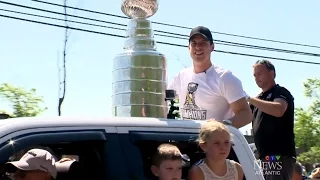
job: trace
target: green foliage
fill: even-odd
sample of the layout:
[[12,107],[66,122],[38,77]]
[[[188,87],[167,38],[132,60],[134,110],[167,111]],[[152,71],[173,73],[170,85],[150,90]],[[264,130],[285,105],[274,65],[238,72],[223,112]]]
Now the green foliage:
[[320,78],[315,78],[313,79],[307,79],[305,83],[304,84],[305,92],[305,96],[309,98],[314,98],[319,99],[320,95]]
[[299,155],[297,160],[301,163],[304,164],[312,164],[320,162],[320,147],[311,147],[309,151],[302,153]]
[[317,79],[308,79],[304,84],[305,92],[305,96],[313,101],[307,109],[297,108],[295,112],[295,128],[294,126],[295,134],[295,139],[296,145],[299,149],[303,151],[298,157],[298,161],[304,164],[312,164],[316,162],[320,162],[320,100],[319,102],[320,94],[320,79],[316,78]]
[[294,131],[295,129],[295,138],[296,146],[302,150],[307,151],[312,147],[316,146],[320,146],[320,127],[317,122],[318,121],[314,120],[313,113],[307,110],[303,110],[302,108],[297,108],[295,114],[296,119],[295,126]]
[[42,97],[37,96],[36,93],[36,89],[25,90],[25,89],[18,87],[16,87],[7,83],[5,83],[0,85],[0,97],[3,99],[8,101],[12,107],[13,111],[12,114],[8,114],[12,117],[29,117],[36,116],[41,113],[47,109],[46,107],[42,107],[41,105],[43,101]]

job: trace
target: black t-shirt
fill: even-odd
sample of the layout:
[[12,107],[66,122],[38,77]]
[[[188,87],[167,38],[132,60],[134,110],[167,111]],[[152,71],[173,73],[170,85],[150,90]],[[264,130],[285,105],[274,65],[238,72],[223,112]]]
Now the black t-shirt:
[[276,117],[265,113],[261,111],[252,105],[250,105],[254,116],[252,121],[254,138],[255,144],[261,158],[268,156],[274,155],[287,156],[296,156],[294,136],[294,98],[286,88],[276,85],[269,90],[260,94],[258,98],[263,100],[270,101],[274,101],[274,99],[280,98],[284,99],[288,103],[286,111],[282,117]]

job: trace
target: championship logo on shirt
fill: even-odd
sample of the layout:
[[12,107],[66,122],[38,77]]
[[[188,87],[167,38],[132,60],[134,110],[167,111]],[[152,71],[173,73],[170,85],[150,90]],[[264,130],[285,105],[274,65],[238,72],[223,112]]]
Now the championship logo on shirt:
[[201,120],[205,120],[206,118],[206,110],[201,110],[197,105],[195,99],[195,93],[198,88],[198,84],[193,82],[190,82],[188,85],[188,92],[186,95],[185,103],[184,104],[182,109],[181,110],[181,114],[183,119],[188,119]]

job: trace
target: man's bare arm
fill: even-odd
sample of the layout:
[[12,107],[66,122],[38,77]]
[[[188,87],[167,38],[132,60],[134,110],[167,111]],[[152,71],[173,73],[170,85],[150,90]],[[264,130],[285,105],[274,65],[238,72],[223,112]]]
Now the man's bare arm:
[[286,100],[285,100],[281,98],[277,98],[273,100],[275,101],[267,101],[256,98],[254,98],[250,97],[249,99],[248,97],[248,102],[263,112],[270,115],[277,117],[282,117],[285,112],[287,108],[287,104]]
[[232,125],[237,128],[240,128],[250,123],[251,123],[253,116],[249,106],[245,98],[242,98],[230,104],[231,109],[232,109],[235,115],[230,120],[232,121]]

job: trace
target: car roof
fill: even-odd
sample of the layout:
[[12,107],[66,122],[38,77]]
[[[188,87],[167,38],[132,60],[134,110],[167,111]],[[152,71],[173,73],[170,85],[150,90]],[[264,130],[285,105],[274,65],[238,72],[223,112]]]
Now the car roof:
[[[199,129],[204,122],[205,121],[189,120],[181,120],[167,119],[144,117],[83,117],[85,116],[77,117],[70,117],[59,116],[55,117],[28,117],[12,118],[0,120],[0,137],[12,132],[29,129],[38,128],[46,128],[50,127],[54,128],[61,127],[121,127],[160,127],[174,128]],[[232,134],[242,134],[240,131],[233,127],[229,127],[229,129]]]

